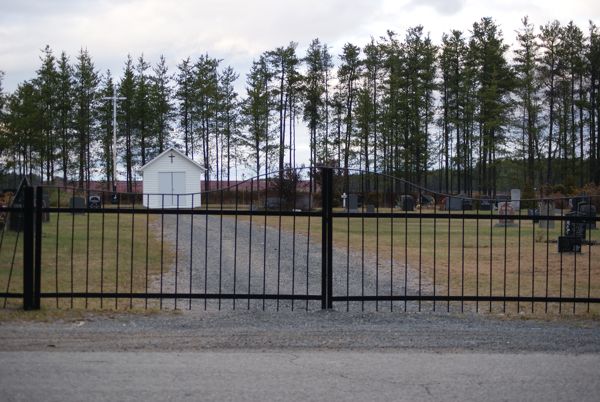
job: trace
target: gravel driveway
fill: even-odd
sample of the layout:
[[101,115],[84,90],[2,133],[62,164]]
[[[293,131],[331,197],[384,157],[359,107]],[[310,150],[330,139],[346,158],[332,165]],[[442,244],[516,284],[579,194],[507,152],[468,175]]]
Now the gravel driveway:
[[[204,293],[268,295],[319,295],[321,288],[321,245],[319,241],[310,241],[306,235],[282,230],[264,225],[264,216],[253,216],[251,224],[247,218],[208,216],[164,215],[164,239],[177,251],[171,271],[163,277],[162,292],[193,293]],[[382,257],[378,261],[371,255],[361,256],[360,248],[352,250],[334,248],[333,259],[333,295],[342,296],[404,294],[404,265],[394,261],[393,276],[389,261]],[[192,300],[191,305],[203,308],[245,308],[273,308],[277,309],[306,308],[313,310],[320,309],[320,301],[288,300],[265,300],[261,299],[223,300]],[[390,310],[390,302],[346,303],[334,303],[335,309],[364,310]],[[418,274],[408,268],[407,293],[416,295],[418,287]],[[404,302],[394,302],[394,309],[404,308]],[[160,280],[154,283],[155,290],[160,290]],[[186,299],[177,301],[188,306],[190,302]],[[155,233],[160,233],[160,221],[155,228]],[[422,288],[427,289],[428,285],[423,283]]]

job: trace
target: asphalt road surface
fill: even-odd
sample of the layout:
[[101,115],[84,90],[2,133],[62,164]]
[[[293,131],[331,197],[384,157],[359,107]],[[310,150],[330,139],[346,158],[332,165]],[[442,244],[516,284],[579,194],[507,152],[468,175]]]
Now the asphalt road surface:
[[304,351],[217,351],[178,353],[95,352],[91,353],[13,352],[0,352],[0,399],[4,401],[82,401],[86,400],[109,401],[151,400],[162,401],[178,400],[189,401],[427,401],[493,401],[497,400],[520,401],[597,401],[600,393],[600,356],[596,354],[584,356],[537,354],[451,354],[399,352],[335,351],[308,350]]
[[494,401],[597,401],[600,394],[600,321],[593,319],[534,320],[470,314],[352,313],[330,311],[296,312],[226,311],[193,311],[176,313],[169,312],[144,314],[73,312],[46,321],[23,320],[21,316],[0,320],[0,401],[124,401],[133,400],[156,401],[178,400],[284,401],[298,400],[363,401],[479,400]]

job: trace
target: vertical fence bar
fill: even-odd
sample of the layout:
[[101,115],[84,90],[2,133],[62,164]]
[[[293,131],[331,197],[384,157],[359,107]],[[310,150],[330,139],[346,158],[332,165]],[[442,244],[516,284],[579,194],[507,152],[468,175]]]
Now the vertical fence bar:
[[321,293],[322,297],[322,309],[332,309],[332,290],[333,285],[332,278],[332,267],[333,263],[332,254],[332,181],[333,177],[331,168],[323,168],[322,171],[322,211],[322,285]]
[[[59,273],[58,267],[59,251],[59,240],[60,218],[61,214],[59,210],[56,214],[55,250],[55,291],[57,295],[56,298],[56,308],[59,309],[59,299],[58,295],[59,289],[59,279],[58,281]],[[61,190],[59,187],[57,190],[57,207],[60,208],[61,206]]]
[[35,221],[35,242],[34,277],[34,290],[33,309],[40,309],[41,305],[41,269],[42,247],[42,218],[43,196],[43,190],[41,186],[36,187],[36,198]]
[[34,289],[34,205],[33,188],[28,186],[24,188],[23,226],[23,285],[23,306],[24,310],[34,310],[34,305],[33,295]]

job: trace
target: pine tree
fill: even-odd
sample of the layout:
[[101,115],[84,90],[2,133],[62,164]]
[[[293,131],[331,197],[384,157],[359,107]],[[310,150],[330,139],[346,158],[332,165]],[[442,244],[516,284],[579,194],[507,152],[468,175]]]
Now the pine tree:
[[86,188],[89,187],[89,182],[91,178],[91,171],[93,163],[91,151],[94,138],[94,131],[95,121],[94,112],[96,105],[97,96],[96,92],[99,81],[98,74],[95,69],[89,53],[86,49],[82,49],[77,58],[77,64],[75,68],[74,79],[75,119],[75,129],[77,133],[75,146],[78,153],[78,181],[79,187],[83,188],[85,183]]
[[343,99],[344,107],[344,123],[345,127],[343,145],[344,154],[343,157],[344,161],[343,166],[345,170],[345,175],[347,175],[352,151],[352,141],[354,137],[355,123],[354,111],[356,99],[358,93],[359,79],[361,72],[362,64],[359,58],[360,48],[350,43],[346,43],[340,56],[340,64],[337,76],[338,76],[340,92]]
[[363,88],[362,103],[359,96],[359,109],[364,111],[363,115],[362,134],[364,154],[364,167],[368,175],[372,167],[373,171],[377,171],[378,155],[377,149],[379,140],[378,133],[381,118],[380,109],[380,95],[383,66],[383,51],[380,45],[371,39],[370,43],[364,47],[363,52],[365,55],[363,77],[364,83]]
[[187,156],[193,155],[193,141],[192,130],[193,124],[192,113],[193,95],[194,91],[193,86],[193,67],[188,56],[188,58],[185,59],[177,66],[179,71],[176,78],[177,88],[175,92],[175,97],[178,102],[178,107],[177,114],[179,118],[179,126],[183,131],[183,138],[185,154]]
[[[99,137],[99,144],[101,152],[99,163],[101,171],[104,173],[105,180],[107,184],[107,189],[114,189],[117,183],[112,183],[113,173],[114,168],[112,155],[113,145],[113,106],[112,101],[103,100],[98,109]],[[103,77],[100,85],[99,94],[100,98],[109,98],[113,96],[114,92],[114,82],[110,70],[107,70]]]
[[470,49],[473,53],[475,62],[478,67],[477,80],[477,98],[479,105],[477,120],[480,127],[480,155],[479,160],[480,170],[479,185],[481,193],[495,196],[497,187],[497,159],[502,150],[505,139],[504,135],[508,125],[508,114],[511,106],[509,96],[513,86],[513,77],[506,59],[506,53],[509,47],[504,44],[501,32],[491,18],[483,18],[480,22],[473,25],[473,36],[470,43]]
[[568,132],[564,134],[569,137],[569,155],[570,165],[568,170],[579,177],[579,186],[583,186],[584,182],[584,137],[583,130],[584,126],[583,113],[583,107],[585,103],[583,77],[586,69],[584,55],[585,44],[583,32],[572,21],[562,30],[561,53],[564,59],[565,73],[565,81],[568,109],[564,111],[569,115],[565,121]]
[[153,75],[151,78],[151,86],[149,99],[152,123],[150,129],[156,139],[156,144],[151,154],[154,156],[163,152],[166,148],[170,140],[171,122],[173,117],[172,90],[165,58],[161,55],[159,61],[153,69]]
[[326,45],[321,43],[318,39],[314,39],[309,46],[305,57],[303,61],[306,66],[306,73],[304,77],[302,86],[303,92],[302,96],[303,100],[303,120],[307,123],[309,132],[310,157],[309,162],[311,166],[331,162],[332,157],[330,150],[332,144],[329,138],[329,82],[333,66],[331,58]]
[[150,78],[147,72],[151,65],[146,61],[143,55],[138,58],[137,64],[135,70],[134,82],[135,82],[133,111],[134,115],[135,138],[134,142],[139,151],[141,167],[149,160],[149,151],[153,148],[154,134],[151,130],[151,126],[153,118],[152,112],[150,106],[150,91],[151,83]]
[[224,157],[226,161],[225,165],[222,165],[221,171],[225,173],[228,188],[230,184],[232,164],[237,157],[234,152],[239,139],[239,104],[238,95],[234,89],[234,84],[239,76],[231,67],[226,67],[219,77],[219,90],[221,102],[219,112],[219,120],[222,127],[222,136],[224,143],[223,151],[221,153]]
[[36,168],[41,165],[39,163],[44,147],[44,139],[42,132],[40,109],[38,106],[38,99],[39,95],[34,84],[30,81],[26,81],[18,85],[17,89],[12,95],[8,97],[6,122],[7,128],[6,148],[8,153],[12,156],[12,165],[15,173],[21,176],[28,175],[31,181]]
[[125,148],[124,157],[126,173],[127,191],[131,192],[133,188],[132,184],[133,178],[133,167],[135,162],[134,143],[135,118],[134,111],[135,87],[135,80],[133,62],[132,58],[128,55],[119,89],[120,96],[126,98],[121,101],[121,106],[119,116],[119,133],[124,139],[124,146]]
[[246,130],[241,137],[242,144],[248,148],[249,164],[259,176],[263,170],[265,174],[269,171],[270,162],[273,156],[273,150],[278,149],[274,146],[272,136],[269,130],[270,111],[272,102],[270,93],[268,89],[271,76],[265,56],[263,55],[256,61],[254,61],[250,71],[247,76],[246,85],[247,96],[242,105],[242,113]]
[[586,73],[589,77],[589,100],[588,104],[589,124],[589,142],[590,164],[590,176],[596,185],[600,183],[600,168],[599,164],[600,156],[600,33],[596,25],[590,22],[589,33],[589,46],[586,53],[587,65]]
[[558,21],[554,21],[540,27],[541,31],[539,37],[543,54],[540,66],[540,71],[543,81],[545,89],[544,93],[546,101],[548,105],[548,129],[546,138],[547,146],[547,153],[546,157],[547,161],[546,176],[546,184],[553,183],[553,177],[552,162],[554,155],[554,132],[556,115],[555,111],[555,107],[557,96],[557,79],[560,69],[558,53],[561,29]]
[[539,50],[533,25],[526,16],[522,21],[523,26],[516,36],[519,46],[515,51],[514,65],[517,80],[516,95],[519,104],[522,139],[524,165],[523,172],[525,176],[524,181],[526,188],[533,190],[535,182],[535,160],[538,153],[539,135],[540,93],[540,84],[538,74],[538,54]]
[[290,151],[290,165],[292,165],[292,139],[294,120],[293,116],[298,89],[297,85],[300,81],[297,69],[300,62],[296,55],[296,50],[297,44],[292,42],[286,47],[280,47],[273,51],[267,53],[270,69],[277,81],[273,93],[277,97],[276,110],[278,114],[278,119],[277,123],[279,135],[278,144],[279,148],[278,157],[278,163],[279,171],[282,172],[285,164],[286,140],[286,133],[289,132],[290,136],[288,148]]
[[[218,165],[213,165],[211,158],[212,155],[211,150],[215,153],[214,161],[218,161],[218,147],[212,148],[211,142],[214,138],[214,144],[218,144],[219,139],[217,129],[217,123],[216,119],[218,106],[218,68],[220,60],[212,58],[207,55],[202,55],[195,64],[193,86],[194,92],[193,117],[197,139],[201,146],[203,164],[207,167],[205,174],[205,182],[209,183],[210,173],[214,171],[217,178],[218,177],[219,169]],[[194,152],[194,147],[192,147],[191,153],[193,158]]]
[[42,181],[45,173],[46,180],[51,181],[54,176],[55,143],[56,109],[56,90],[57,82],[56,60],[50,47],[47,45],[43,51],[43,56],[41,57],[42,65],[37,72],[37,76],[33,82],[36,87],[38,95],[38,106],[40,110],[40,123],[44,138],[44,149],[40,156],[40,163],[46,166],[40,166],[40,173]]
[[75,139],[73,131],[74,123],[74,104],[73,100],[74,94],[74,74],[72,66],[69,63],[69,59],[64,50],[58,62],[58,68],[56,89],[57,127],[59,156],[63,182],[66,184],[68,179],[71,175],[71,171],[73,167],[72,156],[72,152]]

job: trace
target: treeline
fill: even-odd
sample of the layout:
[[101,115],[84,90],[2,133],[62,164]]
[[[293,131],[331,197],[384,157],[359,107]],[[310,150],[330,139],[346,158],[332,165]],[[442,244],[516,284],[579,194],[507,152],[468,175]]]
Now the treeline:
[[34,79],[21,83],[13,93],[0,96],[0,155],[4,171],[39,175],[45,180],[73,180],[83,187],[93,178],[104,177],[109,185],[113,177],[112,110],[113,85],[122,100],[118,100],[118,166],[130,184],[137,169],[172,144],[208,167],[207,178],[228,181],[240,167],[262,173],[297,165],[296,156],[298,131],[308,132],[311,165],[327,165],[390,174],[427,187],[433,174],[439,191],[495,194],[502,162],[508,159],[522,167],[518,185],[527,189],[557,183],[600,183],[600,33],[592,21],[585,31],[574,24],[561,25],[555,20],[537,28],[525,17],[511,48],[494,19],[482,18],[467,33],[455,30],[443,35],[440,43],[435,45],[422,26],[410,27],[403,36],[391,31],[361,47],[347,42],[336,59],[328,46],[315,38],[302,56],[294,43],[265,52],[255,60],[245,78],[245,94],[234,91],[238,73],[208,55],[181,60],[174,72],[168,71],[164,56],[153,66],[143,56],[126,59],[120,79],[108,71],[100,74],[85,48],[73,60],[46,47]]

